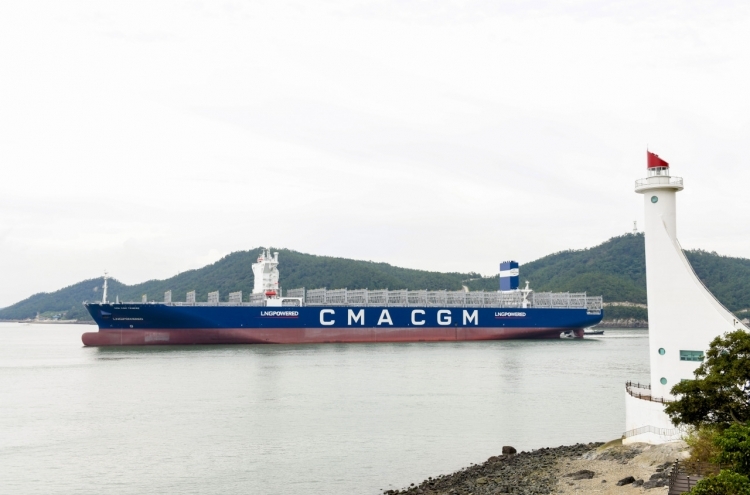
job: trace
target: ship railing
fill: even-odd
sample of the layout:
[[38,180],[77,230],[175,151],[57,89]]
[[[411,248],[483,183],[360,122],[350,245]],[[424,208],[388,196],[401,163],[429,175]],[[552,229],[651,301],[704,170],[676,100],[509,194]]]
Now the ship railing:
[[[424,290],[412,291],[403,289],[395,290],[374,290],[360,289],[354,290],[340,289],[330,290],[323,288],[319,289],[294,289],[287,292],[287,297],[301,297],[305,304],[311,306],[374,306],[467,307],[494,307],[517,308],[524,307],[524,294],[520,291],[511,292],[457,291],[428,291]],[[602,297],[589,297],[584,293],[554,293],[546,292],[538,293],[532,292],[527,299],[527,307],[545,308],[586,309],[591,314],[601,314]]]
[[320,289],[311,289],[307,291],[306,295],[306,299],[305,303],[308,305],[326,305],[326,288]]
[[534,292],[531,296],[531,307],[542,308],[585,308],[589,314],[601,314],[603,301],[601,296],[591,297],[587,296],[586,293],[562,293],[540,292]]
[[480,307],[484,305],[484,296],[483,292],[464,292],[463,295],[459,294],[458,292],[454,292],[454,299],[457,303],[457,305],[464,305],[468,307]]
[[601,314],[603,306],[603,296],[597,296],[595,297],[585,297],[585,305],[588,314]]
[[348,291],[347,296],[347,303],[351,305],[362,306],[366,306],[368,303],[368,289],[362,289],[360,290],[354,290]]
[[[302,305],[317,306],[357,306],[430,307],[488,307],[519,308],[524,307],[524,295],[521,291],[505,292],[463,291],[389,290],[385,289],[377,290],[359,289],[355,290],[341,289],[329,290],[325,288],[307,290],[302,288],[288,290],[282,300],[293,299],[297,305],[302,301]],[[590,297],[583,293],[567,293],[533,292],[528,297],[526,307],[537,308],[586,309],[588,314],[601,314],[603,306],[602,296]],[[218,302],[218,293],[213,292],[208,302],[196,302],[190,298],[185,302],[166,302],[163,304],[179,306],[239,306],[266,306],[267,296],[262,293],[249,295],[247,302],[243,302],[241,292],[229,293],[229,302]]]
[[397,290],[395,291],[387,291],[388,299],[388,306],[408,306],[408,299],[407,290]]
[[578,293],[570,295],[569,305],[576,307],[587,307],[588,309],[587,302],[587,297],[585,293]]
[[[207,306],[214,307],[219,306],[223,307],[234,306],[264,306],[266,303],[240,302],[227,302],[229,301],[221,302],[177,302],[173,301],[168,303],[158,302],[152,302],[147,304],[157,304],[169,306]],[[127,303],[121,303],[124,304],[129,304]]]
[[441,291],[424,291],[424,294],[426,306],[447,306],[447,291],[443,290]]
[[265,305],[266,296],[262,293],[251,293],[249,296],[249,301],[248,301],[250,305],[259,306]]
[[416,306],[429,305],[428,300],[427,291],[423,290],[416,291],[406,291],[407,297],[407,305],[412,306]]
[[305,298],[305,288],[297,288],[299,289],[295,289],[287,290],[286,297],[297,298],[301,298],[304,302]]
[[388,303],[388,290],[373,290],[368,292],[368,304],[375,306],[386,306]]
[[336,289],[334,290],[328,290],[325,295],[326,303],[328,305],[347,305],[347,289]]
[[586,293],[570,293],[566,292],[562,293],[542,292],[534,292],[531,296],[532,307],[541,308],[558,308],[585,307],[585,303]]
[[523,294],[519,292],[504,292],[499,293],[495,293],[497,296],[497,302],[494,304],[500,307],[519,308],[523,306]]
[[446,294],[446,306],[467,306],[467,297],[468,293],[464,291],[447,291]]

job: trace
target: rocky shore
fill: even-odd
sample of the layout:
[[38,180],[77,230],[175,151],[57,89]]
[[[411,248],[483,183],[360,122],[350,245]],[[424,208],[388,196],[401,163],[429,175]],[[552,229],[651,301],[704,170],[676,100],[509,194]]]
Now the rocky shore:
[[403,489],[384,491],[385,495],[498,495],[502,494],[523,495],[545,495],[549,494],[578,495],[585,493],[605,495],[631,495],[647,491],[653,495],[663,495],[667,493],[670,468],[675,459],[687,457],[687,447],[682,441],[658,446],[642,444],[623,446],[619,440],[605,444],[599,443],[579,444],[517,453],[513,447],[503,447],[502,455],[490,457],[486,462],[468,467],[452,474],[431,478]]

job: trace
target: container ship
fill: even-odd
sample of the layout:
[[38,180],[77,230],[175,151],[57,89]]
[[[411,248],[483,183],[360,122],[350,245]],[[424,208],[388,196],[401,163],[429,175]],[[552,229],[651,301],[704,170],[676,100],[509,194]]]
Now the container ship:
[[196,302],[195,291],[187,293],[185,302],[172,302],[171,291],[165,292],[164,302],[148,302],[144,296],[142,302],[107,302],[107,277],[105,276],[101,303],[84,303],[99,328],[98,332],[83,333],[82,342],[87,346],[217,344],[274,344],[459,341],[583,337],[584,329],[600,322],[603,316],[601,296],[590,297],[583,293],[553,293],[532,291],[527,281],[525,288],[519,288],[519,264],[513,261],[500,263],[499,291],[354,290],[300,289],[287,290],[283,296],[279,285],[278,254],[263,250],[253,265],[254,289],[245,301],[241,292],[229,293],[227,301],[220,302],[219,292],[208,293],[208,302]]

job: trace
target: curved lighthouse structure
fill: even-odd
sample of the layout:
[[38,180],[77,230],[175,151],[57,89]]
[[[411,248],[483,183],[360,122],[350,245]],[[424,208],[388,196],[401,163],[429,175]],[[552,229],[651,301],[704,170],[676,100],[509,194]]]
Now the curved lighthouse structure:
[[635,192],[644,195],[645,245],[649,326],[650,386],[642,384],[628,384],[626,396],[626,443],[642,442],[659,443],[673,439],[679,435],[664,412],[664,401],[672,400],[670,389],[683,379],[693,379],[693,372],[702,361],[705,352],[715,337],[736,329],[749,330],[713,296],[698,278],[684,254],[677,238],[676,217],[676,194],[684,188],[682,177],[671,177],[669,164],[654,154],[647,151],[647,177],[636,181]]

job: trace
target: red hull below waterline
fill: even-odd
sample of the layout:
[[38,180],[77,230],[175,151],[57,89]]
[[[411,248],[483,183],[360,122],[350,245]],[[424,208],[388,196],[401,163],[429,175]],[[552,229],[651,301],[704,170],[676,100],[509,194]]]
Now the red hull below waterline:
[[[225,344],[292,344],[315,343],[368,343],[468,341],[560,338],[561,328],[495,328],[437,327],[435,328],[384,328],[360,329],[354,332],[350,329],[286,328],[248,329],[244,328],[226,329],[194,329],[104,330],[82,334],[83,345],[90,346],[179,345]],[[566,329],[578,337],[583,337],[584,329]]]

